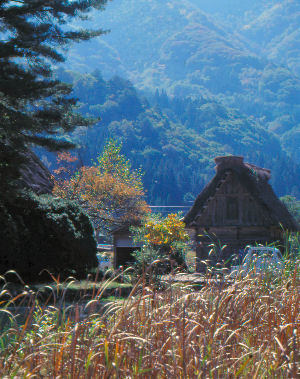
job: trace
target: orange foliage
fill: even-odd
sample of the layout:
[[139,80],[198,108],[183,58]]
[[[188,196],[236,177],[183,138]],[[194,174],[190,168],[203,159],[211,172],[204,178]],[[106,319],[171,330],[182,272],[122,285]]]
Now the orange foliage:
[[57,153],[57,157],[56,159],[58,164],[60,164],[62,165],[57,168],[59,169],[54,170],[54,173],[58,175],[65,173],[70,174],[71,172],[71,167],[70,167],[74,162],[78,161],[78,158],[70,153],[71,152],[59,152]]
[[69,152],[59,152],[57,155],[57,160],[58,162],[62,161],[69,162],[69,163],[77,161],[79,159],[75,156],[70,154],[72,153]]
[[[130,170],[130,165],[116,149],[120,148],[114,141],[110,141],[106,147],[102,156],[98,158],[98,166],[89,167],[85,166],[78,171],[68,180],[56,181],[53,191],[54,195],[63,198],[74,200],[78,202],[84,207],[91,218],[96,229],[109,230],[113,227],[127,223],[131,223],[139,219],[148,211],[148,207],[144,199],[144,192],[139,171]],[[118,153],[122,159],[115,160]]]

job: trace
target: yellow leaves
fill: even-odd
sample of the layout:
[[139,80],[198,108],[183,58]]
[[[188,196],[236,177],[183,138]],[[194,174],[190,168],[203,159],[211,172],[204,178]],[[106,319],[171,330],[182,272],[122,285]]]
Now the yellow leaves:
[[146,223],[145,226],[147,234],[144,236],[148,243],[155,245],[168,245],[170,246],[174,243],[183,242],[188,241],[189,237],[185,230],[185,224],[182,222],[177,214],[169,214],[167,217],[161,220],[151,220]]
[[144,192],[141,177],[141,173],[137,170],[131,170],[130,164],[120,152],[121,146],[114,141],[109,141],[102,154],[98,159],[98,164],[90,167],[86,166],[81,167],[69,180],[64,180],[56,181],[53,191],[55,196],[78,201],[80,203],[84,203],[84,207],[92,218],[96,227],[100,220],[105,220],[112,223],[118,221],[126,222],[139,219],[143,214],[147,213],[149,208],[144,200]]
[[102,154],[98,159],[98,166],[95,166],[99,172],[100,175],[110,175],[116,178],[124,184],[134,188],[139,191],[143,192],[142,175],[141,171],[132,169],[130,161],[126,159],[124,155],[121,154],[121,149],[122,145],[115,140],[111,138],[107,143]]

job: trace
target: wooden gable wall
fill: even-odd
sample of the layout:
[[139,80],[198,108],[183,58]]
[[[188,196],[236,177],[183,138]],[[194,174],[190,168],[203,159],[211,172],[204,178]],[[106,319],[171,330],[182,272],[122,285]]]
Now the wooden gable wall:
[[209,198],[196,217],[196,225],[200,227],[238,226],[268,226],[272,225],[272,221],[267,211],[251,195],[242,184],[237,174],[231,171],[227,171],[222,179],[217,186],[216,193]]

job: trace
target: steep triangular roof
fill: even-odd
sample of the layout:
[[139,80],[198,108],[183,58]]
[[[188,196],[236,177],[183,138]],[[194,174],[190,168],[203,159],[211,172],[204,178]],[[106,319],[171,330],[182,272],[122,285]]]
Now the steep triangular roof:
[[21,176],[19,181],[22,186],[30,189],[38,194],[51,194],[54,186],[54,184],[51,173],[37,156],[29,149],[23,154],[25,163],[22,166],[20,172]]
[[268,213],[272,221],[273,225],[282,225],[283,228],[292,231],[298,231],[299,227],[297,223],[288,211],[286,207],[278,198],[275,194],[271,186],[268,182],[271,176],[270,170],[258,167],[254,165],[244,162],[243,157],[233,156],[228,156],[224,157],[219,157],[215,158],[216,166],[216,174],[209,184],[208,184],[198,196],[190,210],[185,217],[184,220],[187,226],[191,226],[200,210],[204,207],[208,200],[210,198],[214,196],[218,187],[228,171],[235,172],[238,176],[241,183],[251,195]]

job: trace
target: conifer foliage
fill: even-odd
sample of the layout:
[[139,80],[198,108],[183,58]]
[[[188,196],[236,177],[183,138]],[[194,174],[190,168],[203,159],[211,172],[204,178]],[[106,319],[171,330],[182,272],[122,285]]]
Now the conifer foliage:
[[87,216],[78,206],[71,202],[55,199],[51,196],[37,196],[32,193],[26,194],[19,190],[21,186],[15,186],[20,175],[20,168],[26,161],[27,150],[33,145],[43,146],[51,150],[57,150],[73,147],[71,142],[57,138],[59,134],[70,132],[77,126],[90,124],[90,120],[83,117],[75,111],[76,99],[71,97],[72,87],[54,78],[53,71],[54,65],[63,62],[65,50],[71,42],[77,42],[101,35],[103,30],[71,29],[70,22],[74,19],[85,20],[90,10],[103,8],[108,0],[0,0],[0,222],[1,228],[0,237],[1,255],[0,274],[12,268],[31,280],[36,280],[39,272],[46,269],[55,274],[67,275],[71,274],[84,275],[93,267],[97,266],[96,253],[96,242],[93,235],[93,229]]
[[0,5],[0,151],[1,164],[0,170],[8,165],[15,166],[17,161],[16,155],[7,154],[8,146],[19,152],[31,143],[43,146],[53,150],[66,148],[71,146],[70,142],[54,138],[61,132],[69,132],[79,125],[85,125],[90,122],[75,112],[76,99],[70,97],[71,87],[53,78],[52,71],[53,64],[63,62],[64,58],[63,51],[72,41],[88,40],[92,37],[101,35],[103,30],[72,30],[68,25],[73,18],[85,20],[88,12],[95,8],[102,9],[108,0],[80,0],[76,1],[60,0],[1,0]]

